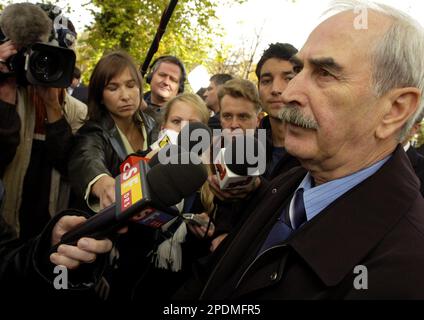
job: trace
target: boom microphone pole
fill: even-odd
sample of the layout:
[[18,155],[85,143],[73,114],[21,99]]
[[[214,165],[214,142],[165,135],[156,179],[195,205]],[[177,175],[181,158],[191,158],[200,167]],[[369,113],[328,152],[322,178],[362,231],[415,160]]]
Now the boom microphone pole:
[[150,63],[154,55],[157,51],[162,37],[166,30],[166,28],[174,10],[179,0],[171,0],[169,4],[163,13],[160,22],[154,39],[150,47],[140,71],[143,77],[144,77],[147,72]]

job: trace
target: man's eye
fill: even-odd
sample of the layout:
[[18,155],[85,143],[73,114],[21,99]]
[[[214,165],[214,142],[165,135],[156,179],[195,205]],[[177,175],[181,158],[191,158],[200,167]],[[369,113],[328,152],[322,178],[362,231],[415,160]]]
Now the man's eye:
[[301,66],[294,66],[293,68],[293,72],[296,74],[300,73],[303,69],[303,67]]
[[336,77],[331,73],[327,70],[325,69],[320,69],[316,71],[316,74],[320,77],[322,78],[332,80],[330,79],[335,79]]
[[285,78],[285,81],[288,82],[294,78],[294,76],[292,73],[291,75],[287,75]]
[[319,75],[324,77],[328,77],[333,75],[332,74],[326,70],[324,69],[320,69],[318,72]]
[[173,124],[178,125],[181,123],[181,120],[177,119],[175,119],[171,121]]
[[263,79],[260,81],[261,85],[267,85],[271,83],[271,80],[269,79]]

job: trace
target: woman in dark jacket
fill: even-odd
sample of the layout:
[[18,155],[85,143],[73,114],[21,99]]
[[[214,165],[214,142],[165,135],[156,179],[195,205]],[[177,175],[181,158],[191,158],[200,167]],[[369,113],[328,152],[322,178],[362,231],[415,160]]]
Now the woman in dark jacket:
[[[159,229],[155,229],[136,223],[129,224],[127,233],[121,236],[117,242],[116,247],[119,252],[118,269],[106,273],[106,278],[110,285],[110,300],[132,300],[141,301],[148,300],[169,299],[173,294],[188,278],[191,274],[191,267],[194,261],[208,254],[210,244],[208,239],[199,239],[192,232],[192,222],[178,218]],[[196,94],[184,93],[174,98],[168,102],[161,131],[157,142],[161,142],[165,134],[169,137],[176,137],[184,125],[190,122],[202,122],[206,127],[209,117],[209,112],[204,102]],[[201,198],[200,191],[187,198],[178,205],[181,213],[202,213],[211,211],[209,203]],[[152,148],[158,147],[161,143],[153,143]],[[155,149],[148,157],[159,150]],[[208,227],[203,227],[205,232]]]
[[77,132],[71,158],[69,162],[69,173],[71,184],[77,197],[85,199],[91,210],[97,211],[115,202],[115,178],[119,173],[119,166],[130,153],[147,151],[152,139],[151,135],[155,124],[154,120],[142,112],[142,79],[132,58],[124,52],[112,52],[101,59],[96,66],[90,78],[88,104],[88,119],[84,126]]

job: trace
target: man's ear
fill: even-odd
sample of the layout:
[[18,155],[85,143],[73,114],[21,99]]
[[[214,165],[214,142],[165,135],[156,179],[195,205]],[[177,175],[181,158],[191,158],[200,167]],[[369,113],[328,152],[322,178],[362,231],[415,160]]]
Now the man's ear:
[[384,139],[400,131],[403,126],[413,115],[419,106],[421,94],[420,89],[413,87],[408,87],[406,88],[400,88],[391,90],[382,97],[384,106],[386,110],[384,113],[382,120],[376,131],[376,136],[381,139]]

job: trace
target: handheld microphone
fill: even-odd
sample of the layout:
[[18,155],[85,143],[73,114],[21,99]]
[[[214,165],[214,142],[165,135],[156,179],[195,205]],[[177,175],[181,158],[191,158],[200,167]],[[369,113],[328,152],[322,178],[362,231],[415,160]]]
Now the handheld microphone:
[[175,217],[180,213],[174,208],[169,208],[200,188],[207,178],[207,173],[204,165],[186,164],[172,164],[164,165],[160,163],[150,169],[146,162],[140,160],[138,164],[116,178],[117,202],[101,211],[76,228],[63,235],[60,242],[56,247],[62,244],[75,244],[82,237],[89,237],[100,239],[107,237],[126,225],[131,220],[153,227],[158,228]]
[[[173,152],[178,151],[178,153],[181,153],[182,149],[176,149],[177,144],[177,140],[179,136],[179,133],[173,130],[167,129],[163,129],[159,134],[159,138],[150,147],[153,151],[157,150],[161,150],[166,149],[161,153],[166,152]],[[150,159],[141,155],[137,153],[133,153],[127,156],[120,166],[120,172],[122,173],[126,171],[140,161],[144,161],[149,162],[149,165],[151,168],[153,163],[155,165],[159,163],[158,156],[158,152]]]
[[248,135],[238,135],[233,137],[230,144],[220,150],[215,163],[214,163],[219,184],[221,190],[225,190],[244,189],[250,186],[254,182],[254,178],[264,173],[266,164],[266,160],[262,159],[265,155],[265,150],[263,146],[254,136]]
[[197,154],[199,156],[206,151],[210,147],[212,140],[212,134],[210,128],[206,125],[200,122],[190,122],[182,128],[177,138],[177,145],[183,150]]
[[25,3],[18,3],[6,6],[1,15],[0,22],[0,26],[5,36],[14,42],[14,43],[18,48],[27,47],[39,41],[46,42],[50,35],[53,26],[52,21],[48,16],[45,11],[35,4]]
[[131,153],[133,154],[128,155],[126,159],[121,163],[120,168],[120,172],[122,173],[127,171],[141,161],[148,162],[149,162],[149,159],[140,155],[136,153]]
[[157,140],[149,147],[153,150],[162,148],[170,144],[177,144],[177,138],[179,134],[179,133],[173,130],[169,129],[163,129],[159,134],[159,136]]
[[135,166],[138,162],[142,161],[148,163],[149,167],[151,168],[156,165],[160,163],[159,158],[159,153],[172,154],[178,153],[182,153],[183,150],[175,144],[170,143],[163,146],[163,147],[156,149],[158,151],[151,156],[149,152],[149,157],[141,155],[140,153],[133,153],[128,155],[125,160],[121,163],[120,168],[120,172],[122,173],[129,170],[131,167]]
[[[209,149],[211,141],[211,131],[207,126],[199,122],[190,122],[188,125],[184,126],[178,135],[176,141],[172,141],[161,148],[149,161],[149,166],[152,167],[161,162],[161,160],[166,163],[173,162],[182,163],[183,154],[187,155],[189,154],[199,161],[193,163],[198,163],[201,161],[199,157]],[[187,161],[193,160],[192,158]],[[175,155],[181,155],[178,157]]]

